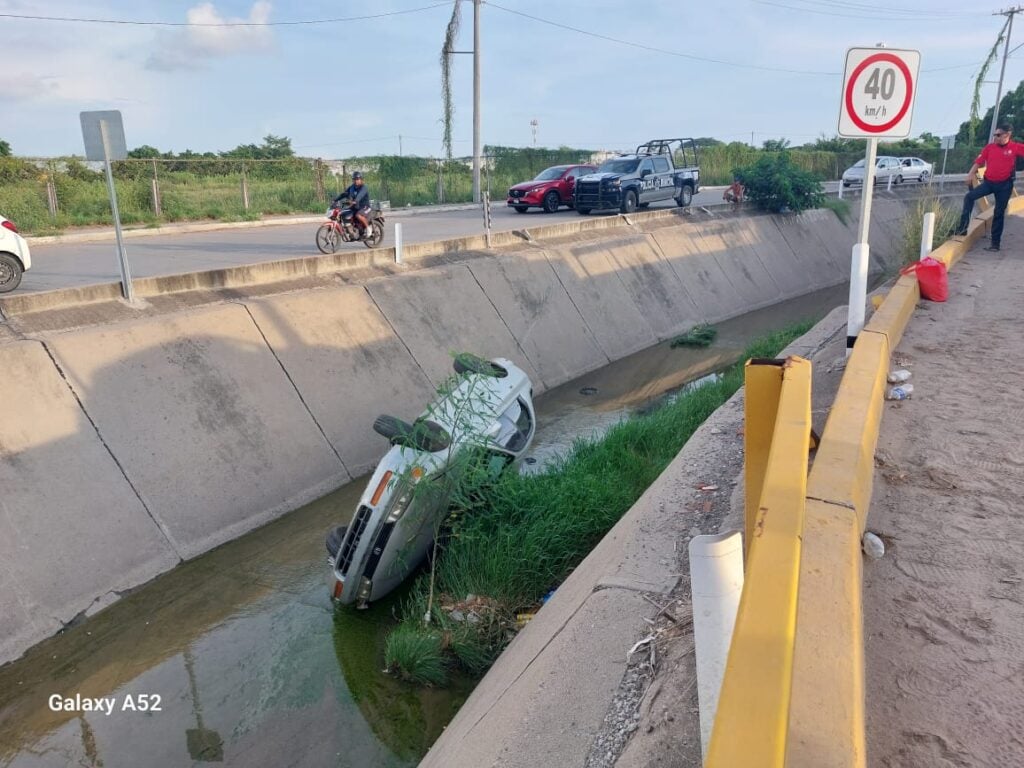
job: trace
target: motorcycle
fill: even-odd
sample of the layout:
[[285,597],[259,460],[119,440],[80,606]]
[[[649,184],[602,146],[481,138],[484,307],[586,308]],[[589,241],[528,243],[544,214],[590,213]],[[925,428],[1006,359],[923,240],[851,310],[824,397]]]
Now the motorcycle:
[[342,243],[361,241],[367,248],[375,248],[383,241],[385,217],[379,208],[372,209],[369,213],[370,232],[366,238],[360,237],[360,232],[354,220],[354,212],[347,199],[342,199],[325,212],[329,220],[320,226],[316,233],[316,245],[322,254],[334,254]]

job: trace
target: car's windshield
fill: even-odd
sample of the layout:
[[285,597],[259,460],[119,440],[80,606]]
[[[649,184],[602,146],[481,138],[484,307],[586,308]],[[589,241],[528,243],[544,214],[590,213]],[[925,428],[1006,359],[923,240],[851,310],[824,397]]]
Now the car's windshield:
[[852,167],[855,168],[863,168],[865,165],[865,161],[866,160],[862,159],[856,162]]
[[560,178],[567,168],[569,166],[555,166],[545,170],[536,176],[534,180],[541,181],[554,180]]
[[610,159],[603,162],[598,169],[600,172],[623,173],[631,173],[635,172],[639,163],[639,159]]

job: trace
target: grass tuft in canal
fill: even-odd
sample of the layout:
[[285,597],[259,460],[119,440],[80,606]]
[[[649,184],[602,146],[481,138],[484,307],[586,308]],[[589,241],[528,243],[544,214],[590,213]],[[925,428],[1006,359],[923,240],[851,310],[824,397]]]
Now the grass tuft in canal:
[[682,346],[689,347],[707,347],[712,344],[717,335],[717,329],[708,324],[700,324],[690,329],[686,333],[676,337],[671,341],[670,346],[674,348]]
[[[408,681],[441,686],[447,671],[455,664],[475,675],[485,672],[517,632],[517,615],[532,613],[573,570],[669,464],[696,429],[743,385],[743,361],[729,367],[720,379],[684,393],[651,412],[622,422],[596,441],[578,441],[564,458],[538,475],[504,474],[491,484],[457,496],[439,537],[439,546],[430,571],[420,576],[403,604],[401,624],[386,639],[386,662],[389,669]],[[814,325],[808,322],[760,337],[745,350],[743,359],[772,357]]]

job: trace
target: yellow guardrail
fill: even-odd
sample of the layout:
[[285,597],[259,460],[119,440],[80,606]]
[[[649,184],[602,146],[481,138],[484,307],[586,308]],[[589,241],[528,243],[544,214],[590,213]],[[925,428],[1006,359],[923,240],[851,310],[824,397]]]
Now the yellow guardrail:
[[707,768],[782,768],[785,758],[798,594],[811,422],[811,363],[797,356],[782,361],[752,360],[745,366],[746,406],[745,446],[747,451],[746,476],[747,557],[744,583],[706,762]]

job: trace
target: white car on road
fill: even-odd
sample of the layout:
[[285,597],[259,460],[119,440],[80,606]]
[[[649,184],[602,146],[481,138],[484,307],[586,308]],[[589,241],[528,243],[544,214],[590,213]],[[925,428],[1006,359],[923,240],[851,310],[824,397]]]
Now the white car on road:
[[904,180],[909,180],[916,179],[918,182],[925,183],[929,181],[933,172],[933,165],[917,157],[901,157],[899,159],[902,169],[902,173]]
[[0,215],[0,293],[10,292],[17,288],[21,281],[23,272],[31,267],[30,249],[27,242],[19,233],[14,223]]
[[[903,182],[906,176],[899,158],[891,156],[879,156],[876,160],[876,164],[874,180],[874,184],[887,183],[891,177],[893,184],[899,184]],[[842,174],[842,183],[844,187],[848,187],[852,184],[862,185],[864,181],[864,173],[865,161],[861,159]]]

